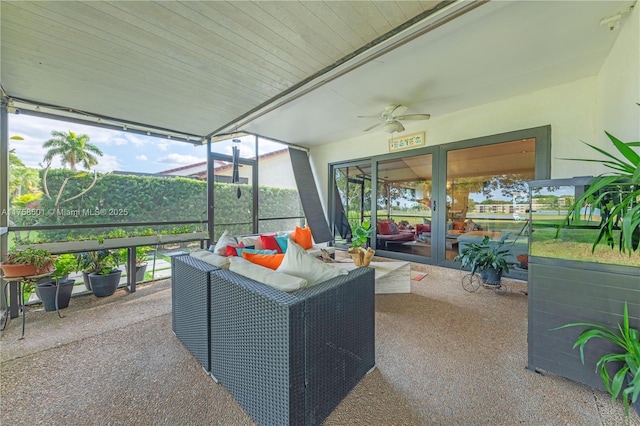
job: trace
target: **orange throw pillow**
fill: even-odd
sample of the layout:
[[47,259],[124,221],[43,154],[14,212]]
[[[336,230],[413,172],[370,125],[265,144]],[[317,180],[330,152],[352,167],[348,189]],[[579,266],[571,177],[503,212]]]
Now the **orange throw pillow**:
[[300,246],[305,250],[313,247],[312,236],[310,228],[307,226],[304,228],[300,228],[296,226],[294,233],[291,236],[292,240]]
[[269,268],[274,270],[278,268],[282,262],[284,255],[283,253],[275,254],[262,254],[242,252],[242,257],[251,262],[255,264]]

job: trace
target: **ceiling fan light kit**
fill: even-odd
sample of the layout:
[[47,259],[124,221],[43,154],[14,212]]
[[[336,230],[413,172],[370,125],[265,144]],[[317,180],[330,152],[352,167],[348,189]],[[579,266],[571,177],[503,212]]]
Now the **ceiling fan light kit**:
[[388,133],[401,132],[405,130],[404,126],[399,122],[397,121],[393,121],[384,125],[384,131]]
[[403,115],[407,108],[406,106],[398,104],[392,104],[387,106],[380,116],[358,116],[358,118],[374,118],[382,121],[363,130],[368,131],[382,125],[385,132],[389,133],[400,132],[404,131],[405,129],[401,121],[406,120],[426,120],[430,118],[430,114],[411,114]]

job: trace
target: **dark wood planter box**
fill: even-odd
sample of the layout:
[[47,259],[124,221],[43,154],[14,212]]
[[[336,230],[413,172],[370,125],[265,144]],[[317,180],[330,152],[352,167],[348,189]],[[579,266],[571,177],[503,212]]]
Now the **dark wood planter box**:
[[596,361],[606,352],[621,352],[617,347],[601,339],[592,339],[585,348],[585,365],[581,363],[579,349],[571,349],[577,337],[585,328],[574,327],[558,330],[552,329],[573,322],[590,322],[609,325],[617,329],[617,323],[622,323],[624,303],[628,302],[628,307],[631,327],[640,328],[640,268],[636,267],[604,264],[529,256],[528,306],[528,369],[552,373],[604,390],[600,377],[595,371]]

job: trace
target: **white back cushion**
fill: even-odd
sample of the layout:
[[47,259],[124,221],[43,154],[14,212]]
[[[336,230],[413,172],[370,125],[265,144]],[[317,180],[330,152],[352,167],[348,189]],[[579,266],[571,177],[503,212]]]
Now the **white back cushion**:
[[193,249],[190,254],[193,257],[221,268],[227,269],[229,266],[229,260],[227,257],[223,256],[213,253],[208,250],[200,249]]

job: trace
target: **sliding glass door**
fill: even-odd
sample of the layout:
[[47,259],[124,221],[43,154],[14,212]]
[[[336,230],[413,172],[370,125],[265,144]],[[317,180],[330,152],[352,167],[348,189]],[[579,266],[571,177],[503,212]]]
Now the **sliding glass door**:
[[334,238],[337,246],[346,246],[350,243],[352,229],[365,221],[371,221],[371,190],[372,186],[371,175],[371,160],[363,162],[347,164],[333,168],[333,201],[332,218]]
[[431,225],[433,218],[432,202],[433,196],[433,154],[428,153],[420,155],[409,155],[378,161],[376,165],[377,176],[376,195],[376,249],[425,258],[432,258],[432,245],[434,241]]
[[527,138],[504,142],[458,149],[451,149],[446,152],[446,216],[442,218],[446,228],[445,240],[446,246],[445,259],[451,260],[464,248],[473,243],[480,243],[485,236],[489,237],[491,243],[496,243],[502,239],[506,241],[505,248],[512,252],[508,260],[515,264],[517,255],[528,254],[528,243],[527,224],[529,203],[527,181],[535,179],[536,142],[534,138]]
[[[493,241],[506,239],[513,263],[517,263],[517,255],[528,254],[528,226],[529,206],[527,181],[535,179],[548,179],[550,172],[550,126],[540,127],[384,155],[352,163],[343,163],[330,166],[334,192],[330,201],[336,244],[348,246],[351,228],[365,220],[371,220],[376,226],[375,237],[371,244],[381,256],[446,266],[460,266],[452,261],[463,248],[487,236]],[[510,276],[526,279],[526,271],[516,269]]]

